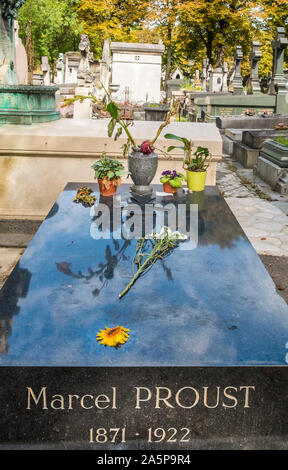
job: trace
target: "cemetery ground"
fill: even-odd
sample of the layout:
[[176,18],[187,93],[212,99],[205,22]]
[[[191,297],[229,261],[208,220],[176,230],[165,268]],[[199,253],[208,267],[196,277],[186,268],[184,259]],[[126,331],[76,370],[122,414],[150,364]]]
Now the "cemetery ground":
[[[278,293],[288,302],[288,197],[272,191],[269,185],[253,174],[253,170],[245,169],[230,156],[224,155],[222,160],[217,163],[216,183],[225,199],[266,268],[273,280]],[[39,220],[30,220],[26,222],[22,220],[18,220],[12,217],[0,220],[0,289],[8,277],[36,232],[40,224]]]

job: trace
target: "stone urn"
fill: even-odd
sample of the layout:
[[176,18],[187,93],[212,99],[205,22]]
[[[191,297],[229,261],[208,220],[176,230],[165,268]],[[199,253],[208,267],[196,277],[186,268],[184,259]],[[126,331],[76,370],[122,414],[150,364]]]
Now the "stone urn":
[[156,173],[158,164],[158,155],[154,151],[149,154],[143,154],[139,147],[133,147],[132,151],[128,157],[128,167],[130,175],[134,184],[131,187],[131,192],[141,196],[152,195],[153,190],[150,184],[154,177]]

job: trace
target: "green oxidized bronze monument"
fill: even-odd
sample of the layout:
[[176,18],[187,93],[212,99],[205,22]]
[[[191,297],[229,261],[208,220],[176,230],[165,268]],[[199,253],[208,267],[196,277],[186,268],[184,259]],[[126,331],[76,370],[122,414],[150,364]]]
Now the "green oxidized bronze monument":
[[45,122],[55,120],[60,118],[60,114],[56,110],[55,93],[58,87],[47,86],[19,85],[15,67],[14,23],[14,19],[18,10],[25,2],[25,0],[0,0],[0,7],[1,11],[0,20],[0,124],[10,123],[17,124],[30,124],[38,122]]

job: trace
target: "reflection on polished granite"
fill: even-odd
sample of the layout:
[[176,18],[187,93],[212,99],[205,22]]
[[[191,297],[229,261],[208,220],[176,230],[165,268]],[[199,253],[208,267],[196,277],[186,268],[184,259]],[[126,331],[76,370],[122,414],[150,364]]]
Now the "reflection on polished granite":
[[[189,252],[178,247],[164,260],[159,260],[147,274],[138,280],[126,296],[119,300],[118,295],[130,280],[132,260],[136,244],[136,239],[94,239],[91,235],[93,220],[91,209],[72,202],[80,183],[68,185],[61,194],[0,292],[0,346],[0,366],[229,366],[285,365],[288,345],[288,307],[276,290],[273,282],[261,261],[216,187],[207,187],[203,193],[164,197],[158,195],[155,202],[198,204],[198,246]],[[118,325],[131,329],[129,340],[119,349],[100,346],[96,340],[96,334],[102,329]],[[122,185],[117,192],[124,202],[130,197],[128,185]],[[99,202],[98,184],[88,185],[93,188]],[[154,191],[161,191],[161,186],[155,186]]]

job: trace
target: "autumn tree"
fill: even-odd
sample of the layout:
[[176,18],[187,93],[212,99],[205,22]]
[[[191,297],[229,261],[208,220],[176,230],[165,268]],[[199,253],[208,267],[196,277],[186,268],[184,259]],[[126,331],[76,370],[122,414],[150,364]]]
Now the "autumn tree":
[[77,10],[79,19],[81,20],[84,26],[84,30],[89,36],[91,44],[91,49],[94,53],[96,59],[101,58],[102,52],[103,41],[108,38],[115,41],[128,41],[133,42],[136,36],[135,32],[140,29],[146,14],[146,2],[142,0],[80,0]]
[[250,2],[246,0],[200,0],[196,1],[186,0],[181,0],[178,10],[180,25],[179,29],[183,38],[185,38],[187,45],[187,51],[194,51],[194,55],[200,53],[200,55],[208,58],[209,64],[215,67],[219,66],[223,66],[224,57],[232,53],[231,48],[241,41],[242,45],[245,39],[244,50],[251,39],[250,28]]

